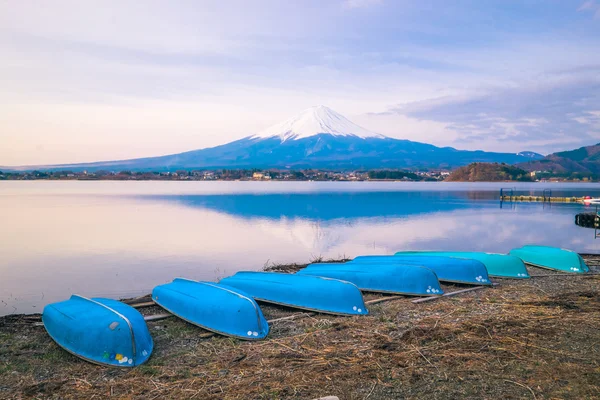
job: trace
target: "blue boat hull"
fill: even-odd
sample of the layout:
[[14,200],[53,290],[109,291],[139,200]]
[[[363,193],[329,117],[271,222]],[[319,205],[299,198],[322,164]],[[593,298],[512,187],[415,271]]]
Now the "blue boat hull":
[[45,328],[53,340],[60,346],[69,352],[85,360],[98,364],[116,367],[134,367],[147,361],[153,349],[153,342],[142,315],[132,307],[115,300],[100,298],[89,299],[78,295],[74,295],[68,300],[47,305],[43,310],[42,319]]
[[428,268],[434,271],[440,281],[455,283],[478,285],[491,285],[492,283],[489,278],[488,273],[483,263],[475,260],[459,259],[450,257],[434,256],[395,256],[359,256],[348,263],[361,263],[386,265],[393,264],[416,265]]
[[264,339],[269,331],[269,326],[258,305],[251,297],[238,289],[210,282],[200,282],[177,278],[173,282],[155,287],[152,293],[152,299],[163,308],[177,316],[193,324],[210,331],[224,335],[246,340]]
[[457,252],[435,251],[405,251],[394,254],[397,256],[442,256],[476,260],[482,262],[485,266],[490,277],[517,279],[526,279],[530,277],[526,267],[522,260],[517,257],[511,255],[503,254],[480,252]]
[[326,278],[293,274],[258,272],[239,272],[232,276],[222,279],[219,283],[242,290],[257,300],[285,306],[326,313],[341,315],[364,315],[368,314],[362,295],[358,287],[349,282]]
[[537,267],[572,273],[584,273],[589,272],[589,268],[585,263],[583,259],[578,253],[568,250],[554,247],[544,246],[527,245],[520,248],[511,250],[509,254],[518,257],[528,264]]
[[443,291],[436,275],[431,269],[413,265],[402,267],[392,265],[388,266],[356,263],[325,263],[321,264],[311,264],[296,273],[298,274],[320,276],[344,280],[353,283],[363,291],[389,293],[406,295],[429,296],[442,295]]

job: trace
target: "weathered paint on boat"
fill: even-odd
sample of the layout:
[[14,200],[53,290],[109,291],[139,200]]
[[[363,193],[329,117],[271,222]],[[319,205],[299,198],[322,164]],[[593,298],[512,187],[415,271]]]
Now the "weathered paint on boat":
[[298,274],[320,276],[343,280],[351,282],[364,291],[423,296],[442,295],[443,291],[440,285],[436,274],[431,269],[414,265],[405,265],[401,266],[391,265],[376,265],[365,263],[314,263],[297,272]]
[[329,278],[292,274],[264,272],[239,272],[232,276],[222,279],[220,283],[242,290],[257,300],[302,309],[327,313],[345,315],[364,315],[368,314],[362,295],[358,287],[349,282]]
[[567,272],[578,273],[582,273],[589,272],[589,268],[585,263],[582,257],[577,253],[570,250],[546,246],[527,245],[520,248],[514,249],[510,251],[511,255],[518,257],[528,264],[537,267]]
[[177,277],[173,282],[155,287],[152,293],[152,299],[163,308],[177,316],[193,324],[216,333],[247,340],[262,339],[266,337],[269,331],[269,326],[259,306],[251,296],[238,289],[215,283],[194,281]]
[[117,367],[133,367],[141,364],[148,360],[153,349],[153,342],[143,317],[136,309],[119,301],[101,298],[87,298],[73,294],[70,299],[65,301],[49,304],[43,309],[42,320],[45,328],[53,340],[60,346],[69,352],[85,360],[98,364]]
[[476,260],[482,262],[485,266],[490,277],[508,278],[515,279],[524,279],[531,278],[525,265],[521,259],[512,255],[481,252],[462,252],[440,251],[404,251],[395,253],[398,256],[405,255],[426,256],[430,256],[434,255]]
[[440,281],[465,284],[486,285],[492,285],[486,267],[480,262],[476,260],[471,260],[440,256],[395,255],[391,256],[358,256],[349,263],[389,264],[417,265],[432,269],[435,273]]

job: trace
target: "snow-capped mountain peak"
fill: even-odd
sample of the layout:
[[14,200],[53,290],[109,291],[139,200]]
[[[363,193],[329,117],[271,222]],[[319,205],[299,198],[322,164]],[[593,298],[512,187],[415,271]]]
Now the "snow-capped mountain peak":
[[370,131],[353,123],[342,115],[323,105],[319,105],[306,109],[296,116],[289,119],[281,123],[274,125],[251,137],[252,138],[268,138],[279,137],[281,141],[294,140],[305,138],[320,134],[330,134],[336,136],[352,136],[362,138],[385,138],[385,136]]

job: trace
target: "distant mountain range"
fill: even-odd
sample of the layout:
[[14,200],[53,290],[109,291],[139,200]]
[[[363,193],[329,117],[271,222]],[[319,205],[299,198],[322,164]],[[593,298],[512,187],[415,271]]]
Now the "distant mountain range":
[[450,147],[437,147],[433,145],[388,137],[368,130],[355,124],[326,106],[316,106],[303,111],[299,115],[258,133],[220,146],[164,156],[126,160],[40,166],[0,167],[11,170],[94,170],[169,171],[199,169],[247,169],[251,168],[310,169],[354,169],[401,168],[413,169],[422,168],[453,168],[475,162],[495,162],[513,164],[542,159],[542,155],[533,152],[509,153],[458,150]]
[[600,142],[599,144],[579,148],[574,150],[558,152],[549,155],[541,159],[518,164],[518,167],[528,171],[547,171],[556,174],[581,173],[584,174],[600,174]]

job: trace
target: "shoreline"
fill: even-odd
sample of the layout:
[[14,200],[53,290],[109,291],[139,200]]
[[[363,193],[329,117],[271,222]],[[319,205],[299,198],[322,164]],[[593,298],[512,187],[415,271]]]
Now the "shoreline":
[[[311,399],[333,394],[343,399],[436,398],[533,398],[590,398],[600,396],[600,329],[600,275],[564,276],[531,267],[530,273],[544,276],[527,280],[498,279],[498,286],[423,303],[413,304],[414,298],[404,297],[369,305],[370,316],[340,317],[319,314],[290,318],[299,311],[279,307],[261,306],[266,317],[272,320],[270,337],[263,341],[250,343],[215,335],[175,318],[148,322],[155,344],[154,354],[146,364],[131,370],[116,369],[92,365],[65,352],[49,338],[34,316],[0,317],[0,398],[62,397],[83,398],[112,396],[133,398],[272,399],[286,398]],[[599,272],[600,256],[585,257],[593,271]],[[291,272],[305,264],[290,264],[269,269]],[[146,315],[164,312],[156,306],[139,309]],[[366,302],[387,296],[365,294]],[[457,291],[465,287],[444,285],[447,291]]]
[[539,180],[531,181],[505,180],[482,180],[478,181],[466,180],[414,180],[392,179],[270,179],[266,180],[262,179],[169,179],[111,179],[75,178],[56,179],[34,178],[29,179],[0,179],[0,182],[5,181],[47,181],[51,182],[64,181],[74,181],[95,182],[99,181],[140,182],[264,182],[360,182],[391,182],[414,183],[511,183],[527,184],[544,183],[550,184],[563,183],[596,184],[600,183],[600,181],[584,180],[549,180],[543,181]]

